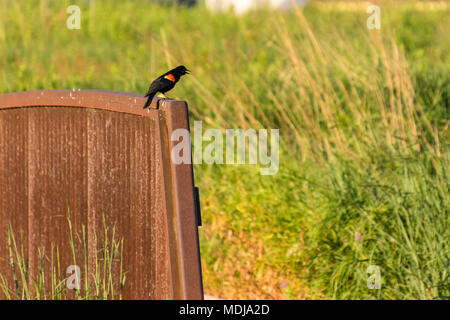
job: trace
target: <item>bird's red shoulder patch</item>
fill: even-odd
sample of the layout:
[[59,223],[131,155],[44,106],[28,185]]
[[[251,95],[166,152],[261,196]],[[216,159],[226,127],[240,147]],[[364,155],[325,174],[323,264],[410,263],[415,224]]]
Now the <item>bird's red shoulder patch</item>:
[[164,78],[169,80],[173,82],[177,81],[176,80],[174,75],[173,74],[169,74],[164,77]]

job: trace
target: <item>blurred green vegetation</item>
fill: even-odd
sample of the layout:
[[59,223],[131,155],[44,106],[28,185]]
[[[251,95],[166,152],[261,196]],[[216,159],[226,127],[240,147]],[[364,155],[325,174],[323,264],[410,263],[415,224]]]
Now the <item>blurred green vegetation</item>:
[[[195,165],[195,179],[200,188],[204,225],[200,231],[205,293],[229,298],[443,299],[449,297],[449,172],[449,135],[450,27],[448,6],[437,10],[418,9],[415,3],[381,5],[382,30],[368,30],[366,7],[347,11],[313,3],[302,10],[287,13],[263,10],[237,16],[232,12],[212,13],[201,7],[189,9],[153,4],[143,1],[0,1],[0,89],[1,93],[40,89],[101,89],[145,93],[150,81],[171,67],[182,63],[194,71],[171,92],[171,96],[188,101],[192,120],[202,120],[204,128],[280,128],[280,170],[275,176],[261,176],[257,166]],[[66,28],[67,8],[71,3],[81,6],[82,23],[80,31]],[[368,265],[377,265],[381,268],[382,290],[367,289]]]

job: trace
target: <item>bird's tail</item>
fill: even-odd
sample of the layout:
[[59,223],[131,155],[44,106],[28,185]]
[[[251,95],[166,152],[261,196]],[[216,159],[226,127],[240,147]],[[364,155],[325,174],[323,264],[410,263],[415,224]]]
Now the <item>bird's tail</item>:
[[152,101],[154,96],[155,96],[156,93],[151,93],[146,95],[148,98],[143,108],[145,109],[148,108]]

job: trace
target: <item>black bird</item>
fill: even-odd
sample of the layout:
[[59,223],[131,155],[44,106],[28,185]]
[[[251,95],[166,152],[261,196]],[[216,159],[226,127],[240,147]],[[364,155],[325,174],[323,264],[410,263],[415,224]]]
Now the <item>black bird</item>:
[[188,74],[190,72],[185,66],[181,65],[173,69],[162,75],[156,79],[152,82],[145,97],[148,97],[147,101],[143,108],[147,108],[151,103],[155,95],[159,92],[165,95],[166,92],[174,88],[175,85],[183,75]]

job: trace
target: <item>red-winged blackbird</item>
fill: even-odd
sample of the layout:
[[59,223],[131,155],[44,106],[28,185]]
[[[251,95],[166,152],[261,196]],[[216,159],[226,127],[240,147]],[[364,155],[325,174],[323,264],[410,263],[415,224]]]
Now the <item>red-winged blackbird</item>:
[[143,108],[147,108],[151,103],[153,99],[157,92],[159,92],[165,95],[165,91],[166,92],[174,88],[175,85],[183,75],[188,74],[190,72],[185,66],[181,65],[173,69],[162,75],[156,79],[152,82],[145,97],[148,97],[147,101]]

